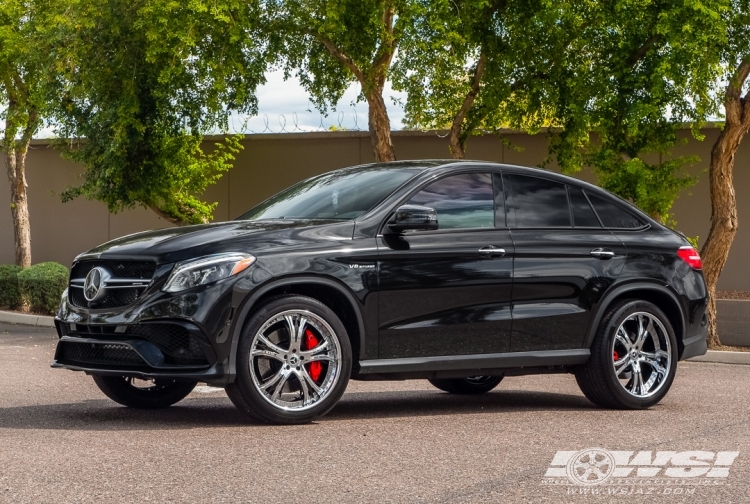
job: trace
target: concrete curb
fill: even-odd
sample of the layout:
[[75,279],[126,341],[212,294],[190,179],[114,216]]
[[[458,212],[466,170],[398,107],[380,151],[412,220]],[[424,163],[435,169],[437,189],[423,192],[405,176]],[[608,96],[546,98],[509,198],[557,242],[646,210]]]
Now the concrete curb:
[[27,314],[5,311],[0,311],[0,322],[16,324],[49,327],[54,327],[54,317],[50,316],[44,316],[31,314]]
[[703,362],[716,363],[733,364],[750,365],[750,352],[720,351],[715,351],[709,350],[705,355],[691,358],[687,361],[694,362]]

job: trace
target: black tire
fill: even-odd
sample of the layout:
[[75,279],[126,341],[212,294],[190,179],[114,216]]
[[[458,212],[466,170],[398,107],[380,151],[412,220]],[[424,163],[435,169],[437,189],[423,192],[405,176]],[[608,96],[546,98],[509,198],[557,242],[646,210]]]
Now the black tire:
[[[351,345],[346,329],[335,313],[324,304],[312,298],[298,295],[287,295],[272,299],[256,311],[247,322],[240,339],[236,361],[237,375],[234,382],[226,386],[226,393],[238,409],[253,419],[272,424],[300,424],[310,422],[324,415],[332,409],[344,393],[351,373],[352,361]],[[301,373],[306,373],[308,378],[312,376],[310,365],[300,361],[293,362],[291,331],[287,330],[288,324],[281,322],[267,326],[285,313],[293,313],[297,324],[301,322],[302,314],[307,314],[308,325],[304,327],[318,331],[310,322],[323,326],[325,336],[322,331],[316,335],[328,342],[326,354],[335,358],[322,364],[325,368],[324,377],[320,383],[322,394],[316,394]],[[267,345],[257,342],[259,330],[269,331],[275,327],[279,327],[267,336],[280,350],[284,350],[284,360],[261,356],[252,357],[251,352],[254,344],[267,349]],[[268,397],[278,387],[271,385],[266,389],[267,393],[260,389],[271,382],[278,375],[288,369],[280,394],[299,394],[299,406],[293,401],[287,401],[288,407],[277,403],[281,398]],[[306,405],[302,389],[303,383],[311,402]],[[261,376],[261,364],[266,366],[267,376]],[[271,337],[283,338],[285,333],[290,339],[273,341]],[[298,354],[301,359],[307,348]],[[318,323],[321,319],[328,327]]]
[[178,381],[167,379],[157,379],[153,381],[153,385],[148,387],[138,387],[133,384],[133,379],[129,377],[117,376],[92,375],[95,383],[106,396],[118,403],[128,407],[142,409],[155,409],[168,407],[185,398],[196,386],[197,382]]
[[[678,358],[677,340],[670,322],[662,310],[650,302],[637,300],[624,300],[611,308],[603,318],[591,347],[591,356],[588,362],[575,371],[576,380],[581,390],[588,399],[598,406],[615,409],[646,409],[660,402],[667,393],[673,382]],[[624,358],[618,354],[630,355],[616,340],[616,332],[627,319],[629,324],[637,324],[638,313],[646,314],[660,322],[662,327],[654,323],[654,330],[663,347],[668,339],[669,351],[663,348],[659,350],[663,356],[660,364],[666,364],[665,360],[669,354],[669,365],[660,366],[666,375],[657,372],[655,367],[642,363],[638,364],[641,382],[648,372],[647,382],[653,372],[656,381],[647,392],[652,395],[644,396],[642,388],[638,390],[642,396],[638,396],[635,392],[627,390],[631,385],[635,391],[638,386],[634,385],[635,375],[631,364],[630,373],[623,372],[619,380],[615,370],[616,362]],[[631,330],[628,341],[633,343]],[[656,355],[658,350],[652,349],[651,354]]]
[[455,394],[472,395],[480,394],[488,392],[495,388],[502,380],[504,376],[475,376],[477,377],[452,379],[427,379],[431,384],[442,391]]

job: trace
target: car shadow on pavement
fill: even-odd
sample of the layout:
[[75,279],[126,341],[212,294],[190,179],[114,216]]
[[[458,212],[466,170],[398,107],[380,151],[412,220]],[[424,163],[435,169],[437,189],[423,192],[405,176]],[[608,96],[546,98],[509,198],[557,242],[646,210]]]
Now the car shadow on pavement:
[[502,413],[529,411],[585,410],[596,409],[585,397],[567,394],[522,390],[499,390],[480,395],[457,395],[434,391],[367,392],[347,393],[341,401],[322,421],[342,419],[373,418],[465,414]]
[[71,403],[19,406],[0,408],[0,429],[79,430],[160,430],[190,428],[213,425],[220,426],[237,426],[248,425],[248,420],[229,401],[225,396],[214,398],[188,398],[174,406],[165,409],[147,410],[132,409],[121,406],[107,399],[87,400]]
[[[172,407],[158,410],[139,410],[122,407],[106,399],[88,400],[72,403],[20,406],[0,408],[0,429],[63,430],[153,430],[186,429],[200,427],[227,427],[248,426],[264,427],[243,416],[224,395],[210,398],[189,398]],[[479,396],[461,396],[433,391],[355,392],[346,394],[335,408],[319,422],[396,417],[414,417],[444,415],[495,413],[526,411],[588,410],[595,407],[582,396],[545,392],[518,390],[496,391]]]

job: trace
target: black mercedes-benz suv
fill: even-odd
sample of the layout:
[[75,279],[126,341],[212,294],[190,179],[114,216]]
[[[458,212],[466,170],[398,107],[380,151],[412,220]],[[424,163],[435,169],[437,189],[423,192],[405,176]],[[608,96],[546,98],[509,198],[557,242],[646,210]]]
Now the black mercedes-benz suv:
[[471,395],[494,389],[504,376],[540,373],[574,373],[583,393],[594,403],[607,408],[647,408],[662,400],[673,382],[678,360],[706,353],[706,291],[699,255],[684,237],[660,225],[629,204],[592,185],[543,170],[481,162],[415,161],[365,165],[333,171],[301,182],[266,200],[234,221],[138,233],[109,242],[76,257],[56,321],[59,340],[53,366],[87,372],[109,398],[130,407],[165,407],[183,399],[199,381],[223,387],[238,409],[261,421],[281,423],[307,422],[328,412],[343,394],[349,379],[374,380],[425,378],[442,391]]

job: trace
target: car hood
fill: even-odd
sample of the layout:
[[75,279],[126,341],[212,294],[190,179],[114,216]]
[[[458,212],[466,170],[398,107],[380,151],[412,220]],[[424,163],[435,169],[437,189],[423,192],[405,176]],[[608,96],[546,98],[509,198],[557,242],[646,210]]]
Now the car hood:
[[179,227],[137,233],[112,240],[94,248],[76,257],[76,261],[88,259],[149,259],[161,264],[184,260],[205,255],[224,252],[245,252],[252,253],[301,242],[351,239],[354,227],[354,221],[328,220],[266,220],[264,221],[236,221]]

